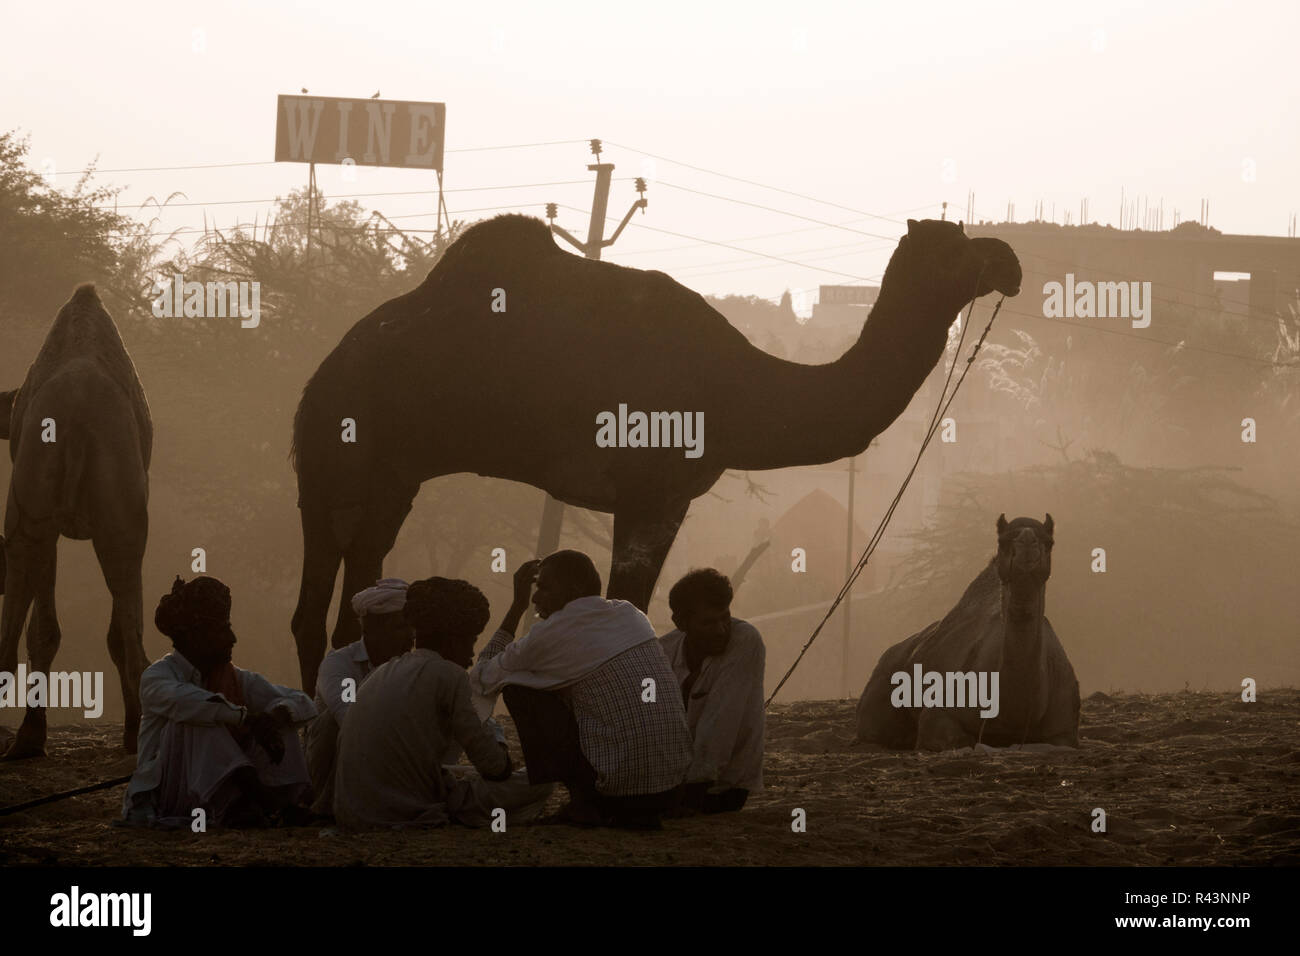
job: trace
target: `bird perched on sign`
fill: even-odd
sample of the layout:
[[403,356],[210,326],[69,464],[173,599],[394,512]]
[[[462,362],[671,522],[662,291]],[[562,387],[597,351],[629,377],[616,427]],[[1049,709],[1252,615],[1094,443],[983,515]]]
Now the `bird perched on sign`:
[[301,93],[305,94],[308,93],[308,89],[304,87],[302,88],[301,89]]
[[376,99],[380,97],[380,91],[378,90],[369,98]]

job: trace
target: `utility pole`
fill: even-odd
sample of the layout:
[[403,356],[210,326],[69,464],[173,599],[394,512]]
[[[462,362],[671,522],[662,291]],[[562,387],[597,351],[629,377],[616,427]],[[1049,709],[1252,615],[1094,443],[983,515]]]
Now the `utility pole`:
[[[617,240],[637,209],[644,211],[649,202],[644,196],[646,185],[643,178],[637,177],[635,184],[641,198],[634,202],[609,240],[603,238],[610,186],[614,164],[600,162],[601,142],[598,138],[590,141],[591,150],[598,162],[588,165],[588,170],[597,173],[587,239],[582,243],[556,223],[557,203],[547,203],[547,215],[552,232],[564,239],[590,259],[600,260],[602,248],[611,245]],[[563,517],[563,504],[548,494],[545,499],[538,539],[536,555],[543,558],[558,549]],[[528,620],[533,613],[530,607]]]

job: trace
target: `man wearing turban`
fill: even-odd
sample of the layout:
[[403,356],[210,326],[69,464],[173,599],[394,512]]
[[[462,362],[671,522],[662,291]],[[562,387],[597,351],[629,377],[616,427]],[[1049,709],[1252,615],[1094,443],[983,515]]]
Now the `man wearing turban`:
[[192,824],[201,809],[207,824],[232,827],[301,822],[308,814],[300,804],[310,797],[310,785],[305,759],[296,728],[316,716],[311,700],[300,691],[273,684],[260,674],[234,666],[231,659],[236,639],[230,623],[231,593],[218,579],[202,576],[185,583],[179,576],[168,594],[160,599],[155,616],[156,627],[173,642],[173,651],[146,669],[139,682],[142,713],[137,764],[124,799],[123,816],[130,824],[176,826]]
[[351,605],[361,624],[362,636],[359,640],[330,652],[322,661],[317,678],[315,704],[319,717],[307,727],[307,759],[316,796],[312,811],[323,816],[332,816],[338,733],[350,706],[356,701],[358,690],[374,670],[390,659],[411,650],[415,633],[404,617],[408,586],[402,579],[386,578],[353,596]]

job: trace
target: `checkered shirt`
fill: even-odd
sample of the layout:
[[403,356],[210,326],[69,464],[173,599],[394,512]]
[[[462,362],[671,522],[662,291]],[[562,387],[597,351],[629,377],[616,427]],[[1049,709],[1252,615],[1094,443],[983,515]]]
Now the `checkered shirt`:
[[[581,749],[597,774],[596,789],[609,796],[652,795],[681,785],[693,756],[693,745],[676,677],[658,639],[650,639],[625,651],[559,692],[566,698],[575,716]],[[489,658],[499,653],[514,639],[507,632],[497,631],[479,658]],[[654,702],[647,701],[646,677],[654,680]]]

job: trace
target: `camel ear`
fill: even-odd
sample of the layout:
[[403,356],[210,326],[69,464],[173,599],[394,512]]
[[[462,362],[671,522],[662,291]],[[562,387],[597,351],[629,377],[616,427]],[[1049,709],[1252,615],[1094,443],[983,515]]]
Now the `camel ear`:
[[1008,526],[1008,523],[1005,518],[1005,513],[999,515],[997,523],[997,530],[1000,536],[1005,531]]
[[1045,529],[1050,536],[1053,533],[1054,523],[1053,519],[1050,513],[1046,513],[1046,519],[1044,523]]

